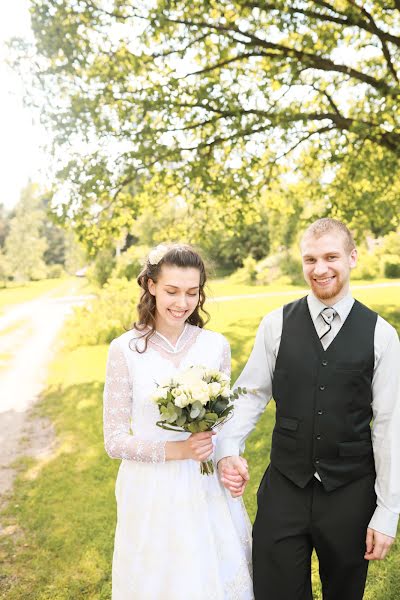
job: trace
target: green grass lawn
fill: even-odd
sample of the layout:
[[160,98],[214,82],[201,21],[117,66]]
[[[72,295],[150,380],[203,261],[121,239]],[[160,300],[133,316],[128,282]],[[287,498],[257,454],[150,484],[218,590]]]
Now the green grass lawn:
[[[0,598],[10,600],[110,600],[110,572],[115,521],[114,485],[118,462],[109,459],[103,450],[101,397],[107,346],[80,348],[61,352],[51,368],[48,388],[36,412],[48,416],[54,423],[57,436],[57,446],[53,456],[45,461],[24,460],[19,463],[20,472],[12,497],[1,518],[3,529],[0,542]],[[210,303],[209,308],[212,318],[210,327],[224,333],[232,344],[233,376],[238,375],[251,349],[256,328],[264,314],[292,298],[285,294],[255,299],[237,300],[220,303]],[[246,453],[251,469],[251,480],[246,491],[245,500],[251,519],[255,513],[255,495],[259,482],[268,462],[274,408],[271,402],[247,443]],[[398,543],[385,562],[371,565],[365,600],[399,600],[400,547]],[[358,290],[356,296],[392,322],[400,331],[399,287]],[[235,290],[221,283],[222,295],[234,294]],[[316,583],[315,600],[322,598]],[[315,560],[313,566],[315,583],[317,564]],[[293,290],[293,298],[300,293]]]

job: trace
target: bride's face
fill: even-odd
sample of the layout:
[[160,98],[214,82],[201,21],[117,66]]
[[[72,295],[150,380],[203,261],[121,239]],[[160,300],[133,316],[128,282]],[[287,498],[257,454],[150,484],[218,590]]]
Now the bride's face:
[[163,265],[160,272],[157,283],[150,279],[148,283],[149,292],[155,297],[156,305],[156,324],[157,328],[162,328],[182,330],[185,322],[197,307],[199,301],[200,281],[200,273],[198,269],[190,267],[186,268],[170,265]]

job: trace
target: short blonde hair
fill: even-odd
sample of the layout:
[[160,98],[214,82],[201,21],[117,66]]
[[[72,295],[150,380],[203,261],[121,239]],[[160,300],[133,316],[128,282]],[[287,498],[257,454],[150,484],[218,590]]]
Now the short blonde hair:
[[310,237],[318,238],[328,233],[335,232],[341,234],[344,239],[345,249],[350,253],[356,248],[353,236],[347,226],[342,222],[336,219],[330,218],[321,218],[309,225],[303,234],[301,242],[307,237],[312,236]]

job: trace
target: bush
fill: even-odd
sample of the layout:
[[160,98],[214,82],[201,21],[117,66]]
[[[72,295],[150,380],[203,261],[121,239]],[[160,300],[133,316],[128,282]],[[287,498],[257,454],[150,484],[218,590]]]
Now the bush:
[[65,272],[61,264],[52,264],[47,267],[47,278],[50,279],[62,278],[65,274]]
[[294,249],[284,249],[281,253],[272,255],[260,261],[257,266],[257,283],[267,284],[279,279],[281,283],[296,285],[304,284],[301,259],[298,255],[298,248]]
[[101,287],[103,287],[110,277],[116,264],[115,249],[108,248],[100,251],[97,255],[94,261],[87,271],[87,276],[89,281]]
[[377,255],[372,253],[365,250],[361,250],[357,264],[356,268],[352,270],[351,276],[353,280],[371,280],[376,278],[380,276],[381,266],[380,261]]
[[400,257],[392,255],[386,255],[383,265],[384,277],[391,278],[400,278]]
[[136,317],[136,308],[139,292],[138,286],[124,279],[110,279],[100,291],[98,296],[87,306],[76,308],[73,316],[69,321],[67,329],[67,345],[72,348],[82,345],[93,345],[109,343],[126,330],[130,329]]
[[400,230],[390,233],[383,238],[381,246],[378,251],[380,254],[384,254],[396,256],[400,256]]
[[[39,281],[47,278],[47,267],[43,261],[38,261],[37,264],[33,265],[30,270],[29,275],[29,279],[32,281]],[[14,279],[17,280],[19,279],[17,275]],[[21,280],[23,281],[24,277],[22,276]]]
[[230,276],[229,280],[233,283],[238,284],[252,284],[256,282],[257,272],[257,264],[255,260],[252,256],[247,256],[243,262],[243,266]]
[[287,277],[292,285],[300,285],[304,284],[304,279],[302,265],[302,261],[299,255],[299,251],[296,247],[296,249],[290,249],[286,251],[281,255],[281,259],[279,263],[281,274],[285,277]]
[[144,264],[146,258],[150,249],[146,246],[140,245],[142,246],[131,246],[116,259],[116,264],[112,272],[112,278],[125,278],[130,281],[136,279]]
[[277,279],[281,274],[279,265],[280,261],[280,255],[274,254],[267,257],[258,262],[257,267],[257,272],[256,281],[258,284],[265,285]]

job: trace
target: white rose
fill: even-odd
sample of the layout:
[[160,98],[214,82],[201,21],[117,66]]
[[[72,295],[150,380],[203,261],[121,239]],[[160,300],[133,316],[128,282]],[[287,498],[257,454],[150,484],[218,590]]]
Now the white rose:
[[208,386],[206,382],[201,381],[190,387],[190,389],[193,401],[199,401],[203,406],[210,400]]
[[182,388],[178,387],[171,390],[172,397],[173,396],[175,398],[182,393]]
[[191,385],[196,384],[203,381],[203,377],[205,372],[203,367],[192,367],[180,374],[179,378],[179,382],[185,385]]
[[216,382],[213,382],[208,384],[208,389],[211,397],[215,398],[216,397],[221,393],[221,387],[220,383]]
[[229,386],[226,386],[222,387],[220,394],[223,398],[229,398],[230,396],[230,388]]
[[174,402],[177,407],[183,408],[187,406],[190,402],[190,398],[184,393],[182,392],[176,396]]
[[212,379],[217,382],[221,382],[223,374],[219,371],[217,370],[213,370],[211,373]]

